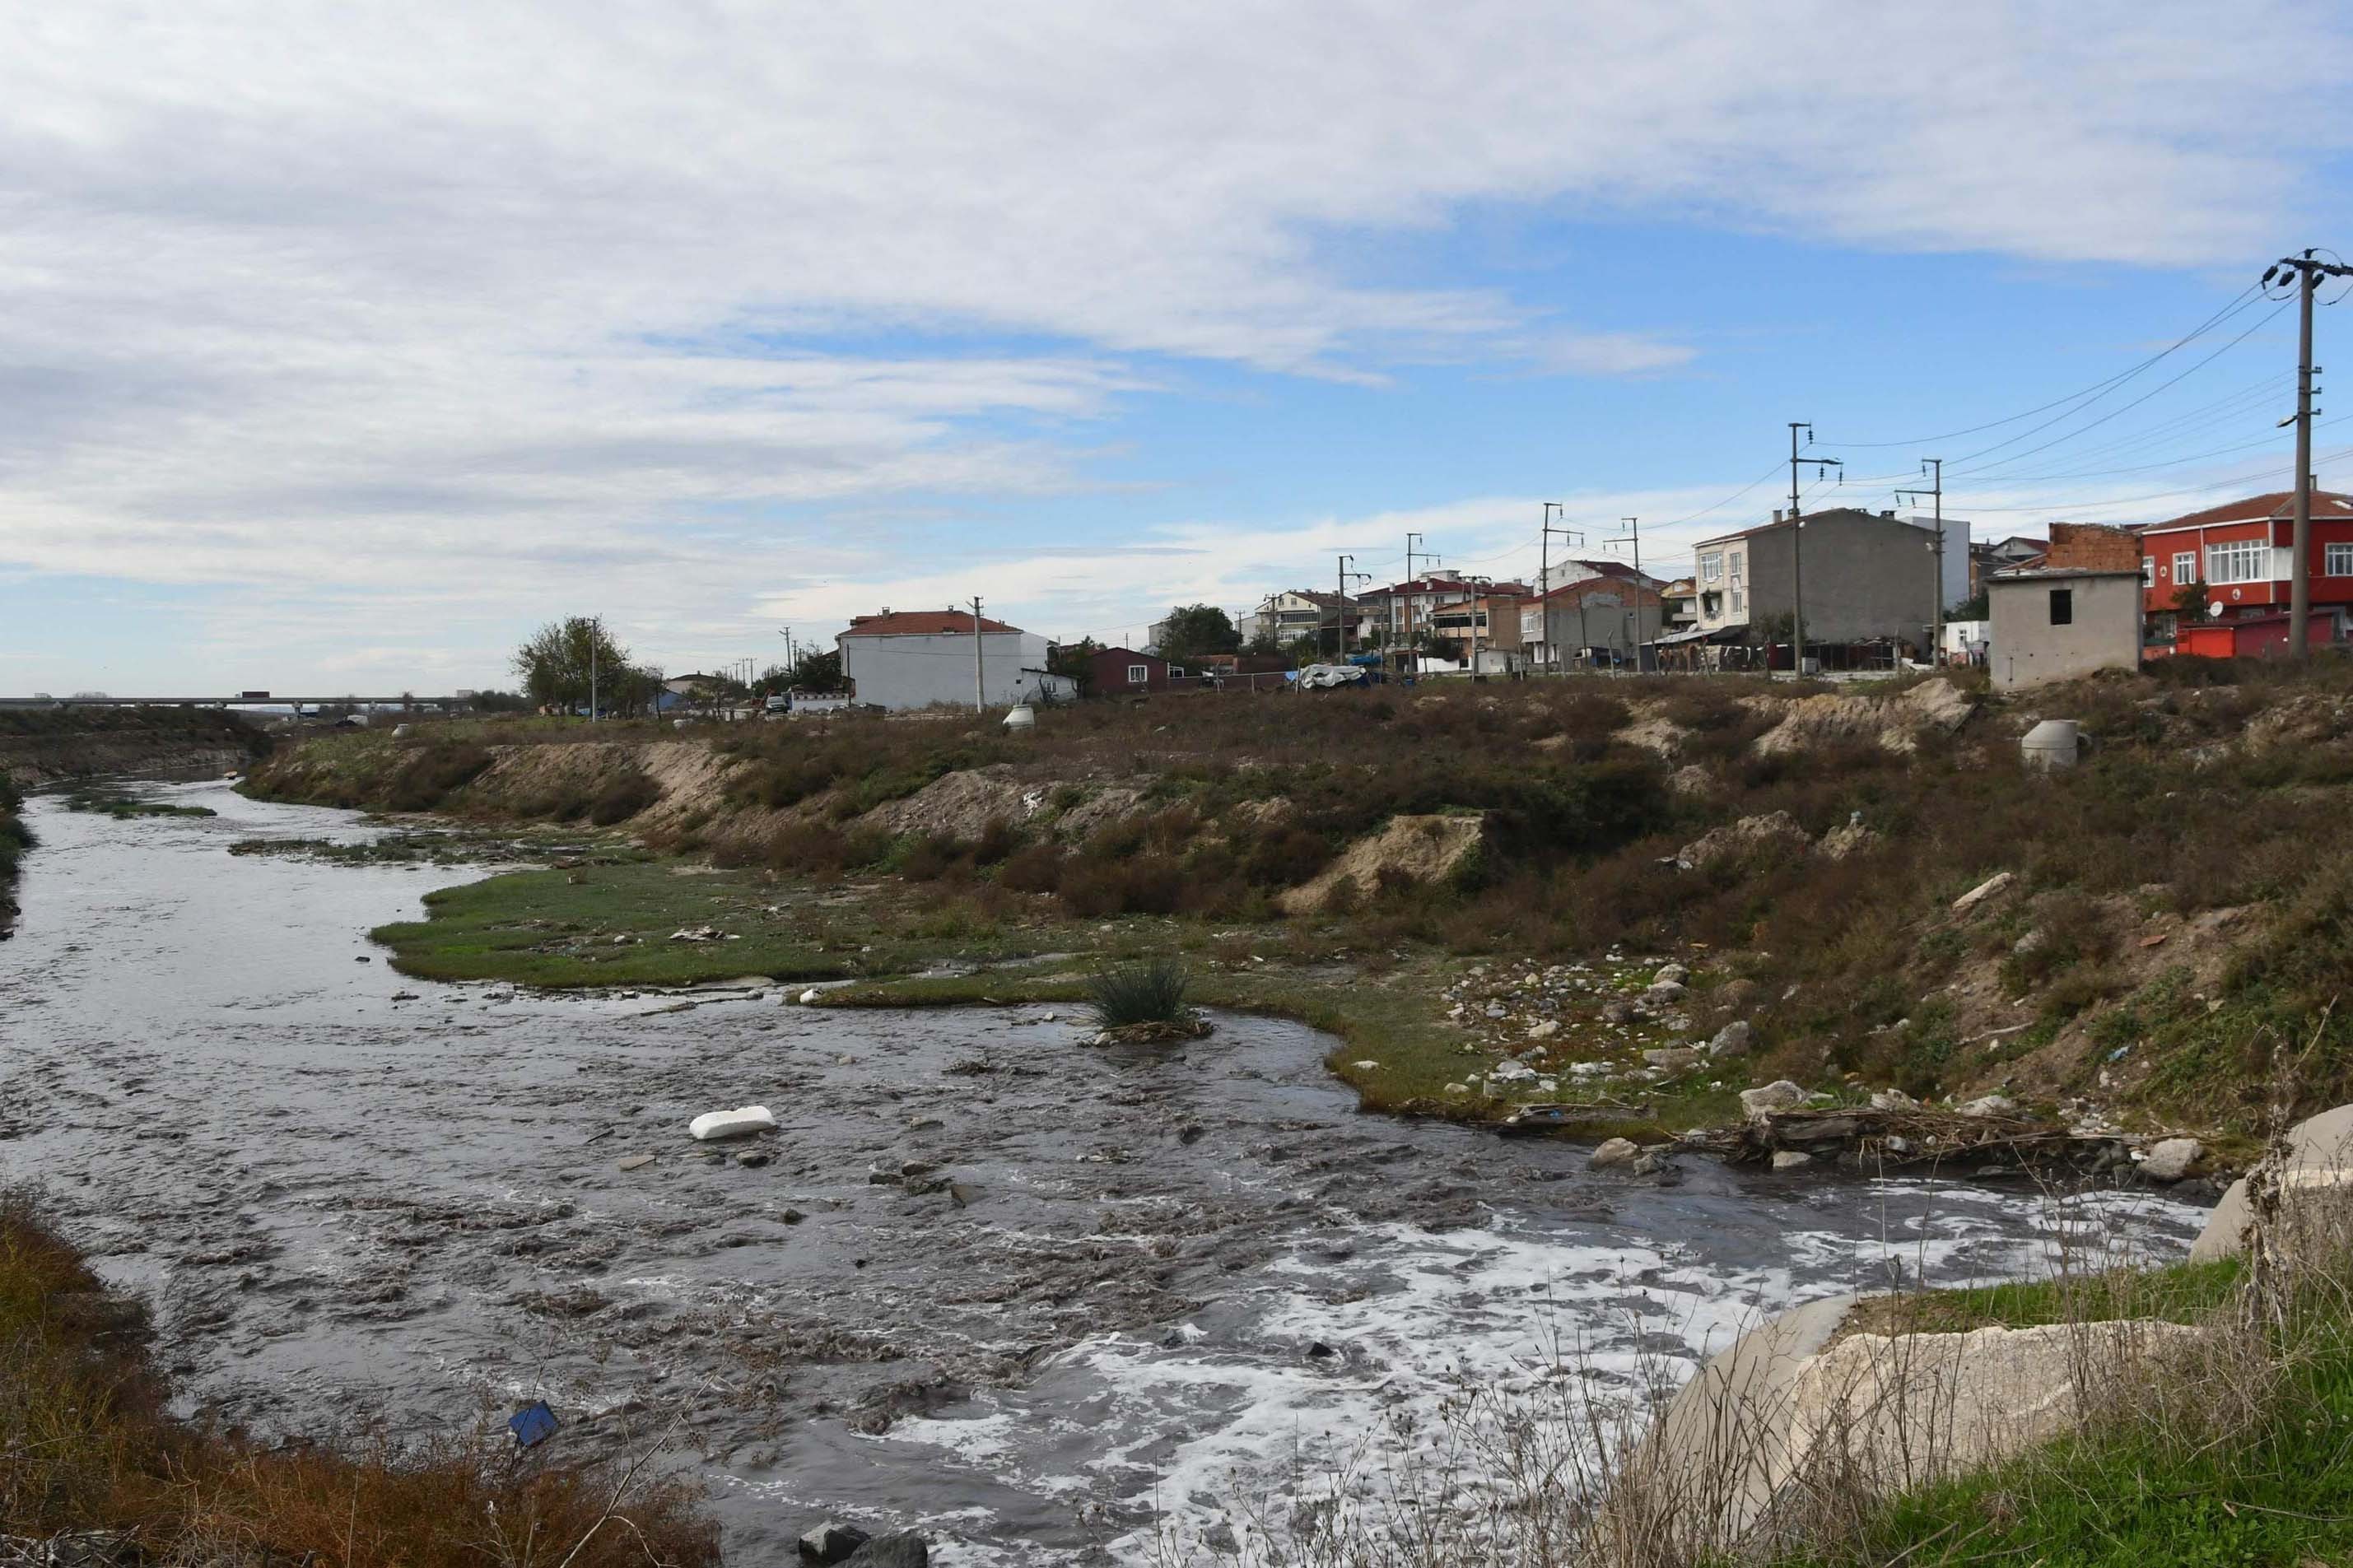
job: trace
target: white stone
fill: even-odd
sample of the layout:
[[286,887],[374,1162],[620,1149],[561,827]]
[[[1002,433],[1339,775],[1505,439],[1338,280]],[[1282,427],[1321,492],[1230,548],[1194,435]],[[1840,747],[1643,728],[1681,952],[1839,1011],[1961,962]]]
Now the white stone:
[[2018,1109],[2014,1101],[2003,1095],[1992,1094],[1976,1099],[1958,1107],[1960,1114],[1974,1117],[1989,1117],[2010,1115]]
[[1771,1167],[1777,1171],[1788,1170],[1812,1163],[1812,1156],[1805,1152],[1784,1150],[1776,1152],[1772,1157]]
[[1954,914],[1966,914],[1988,900],[1997,897],[2013,885],[2016,879],[2015,873],[2003,870],[1956,900],[1950,908]]
[[777,1123],[766,1106],[752,1105],[731,1110],[708,1112],[695,1117],[689,1125],[690,1136],[698,1141],[709,1141],[747,1135],[776,1129]]
[[1753,1119],[1769,1112],[1796,1109],[1807,1103],[1810,1097],[1804,1089],[1792,1081],[1784,1079],[1764,1086],[1741,1091],[1740,1098],[1744,1111]]
[[1558,1021],[1548,1019],[1536,1024],[1528,1030],[1528,1037],[1535,1039],[1545,1039],[1552,1037],[1559,1033],[1561,1026]]
[[2169,1184],[2183,1180],[2204,1152],[2199,1140],[2184,1137],[2162,1140],[2149,1148],[2139,1163],[2140,1174],[2150,1181]]
[[1690,973],[1686,966],[1677,963],[1669,963],[1659,968],[1653,976],[1653,984],[1670,983],[1683,984],[1688,981]]
[[1607,1169],[1632,1164],[1640,1153],[1639,1146],[1630,1141],[1620,1137],[1614,1137],[1606,1141],[1596,1148],[1589,1158],[1589,1167],[1596,1169]]
[[1753,1026],[1746,1020],[1736,1020],[1725,1026],[1710,1039],[1705,1048],[1711,1058],[1721,1059],[1746,1057],[1755,1047],[1757,1033]]
[[1872,1109],[1883,1111],[1904,1111],[1915,1110],[1920,1107],[1915,1099],[1900,1090],[1890,1089],[1873,1092],[1870,1102]]

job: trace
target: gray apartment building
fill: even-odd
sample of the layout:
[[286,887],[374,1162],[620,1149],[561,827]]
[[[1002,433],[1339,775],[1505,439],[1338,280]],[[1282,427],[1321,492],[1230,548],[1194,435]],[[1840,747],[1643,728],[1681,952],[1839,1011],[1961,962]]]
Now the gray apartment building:
[[[1695,546],[1694,634],[1711,642],[1786,641],[1801,564],[1805,631],[1810,649],[1886,640],[1926,647],[1945,574],[1937,556],[1936,535],[1910,519],[1843,507],[1805,515],[1801,532],[1777,510],[1771,523],[1702,542]],[[1947,542],[1966,561],[1966,531]]]

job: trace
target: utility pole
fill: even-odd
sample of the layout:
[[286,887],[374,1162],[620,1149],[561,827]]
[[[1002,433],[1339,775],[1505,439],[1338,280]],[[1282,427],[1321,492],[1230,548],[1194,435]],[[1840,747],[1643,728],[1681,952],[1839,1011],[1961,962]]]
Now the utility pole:
[[974,632],[976,695],[975,705],[976,713],[984,712],[985,707],[984,652],[981,613],[982,600],[976,595],[972,601],[973,628]]
[[2353,268],[2340,263],[2317,260],[2314,248],[2306,248],[2297,257],[2285,258],[2265,270],[2262,281],[2266,291],[2275,279],[2285,284],[2293,278],[2300,305],[2297,411],[2290,419],[2296,425],[2294,517],[2292,533],[2291,601],[2288,631],[2289,657],[2299,661],[2307,658],[2310,585],[2311,429],[2315,411],[2313,378],[2320,369],[2313,363],[2314,303],[2320,277],[2353,277]]
[[1929,664],[1942,664],[1941,638],[1946,605],[1944,574],[1946,542],[1941,512],[1941,458],[1922,458],[1922,472],[1934,475],[1928,489],[1899,489],[1896,493],[1900,502],[1904,496],[1930,495],[1934,500],[1935,541],[1933,547],[1936,563],[1930,644],[1927,652]]
[[1353,556],[1340,553],[1335,560],[1335,661],[1345,663],[1346,630],[1345,606],[1345,586]]
[[1415,575],[1413,568],[1417,542],[1426,539],[1422,533],[1410,531],[1407,534],[1405,583],[1408,590],[1403,599],[1401,612],[1402,618],[1398,623],[1398,637],[1401,643],[1409,647],[1411,640],[1411,587]]
[[1639,518],[1629,517],[1620,519],[1630,529],[1630,535],[1615,537],[1606,542],[1613,545],[1631,540],[1635,579],[1632,589],[1633,650],[1637,673],[1641,669],[1641,649],[1642,643],[1641,637],[1642,576],[1641,565]]
[[591,674],[591,711],[589,716],[592,723],[596,722],[598,708],[598,664],[597,658],[598,628],[593,619],[590,626]]
[[1790,519],[1792,540],[1793,679],[1803,679],[1805,640],[1802,591],[1801,512],[1800,509],[1799,473],[1801,467],[1811,466],[1819,472],[1833,468],[1842,469],[1842,460],[1816,458],[1801,458],[1799,433],[1802,428],[1809,445],[1813,438],[1810,422],[1789,422],[1791,451],[1790,459]]
[[[1544,584],[1539,601],[1547,662],[1557,668],[1556,640],[1553,632],[1553,611],[1548,600],[1548,540],[1556,534],[1563,537],[1566,544],[1573,548],[1585,548],[1586,537],[1582,531],[1552,524],[1549,518],[1555,510],[1566,515],[1565,503],[1545,502],[1543,531]],[[1587,635],[1584,597],[1581,594],[1578,605],[1582,647],[1589,647],[1589,638]]]

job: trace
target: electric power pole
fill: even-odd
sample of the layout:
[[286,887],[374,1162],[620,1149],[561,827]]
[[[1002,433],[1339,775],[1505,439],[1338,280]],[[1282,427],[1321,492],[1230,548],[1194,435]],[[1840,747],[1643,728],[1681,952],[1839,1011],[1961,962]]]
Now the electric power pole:
[[1944,574],[1946,544],[1941,512],[1941,458],[1922,459],[1922,472],[1933,475],[1931,486],[1926,489],[1899,489],[1896,493],[1900,503],[1903,497],[1927,494],[1933,498],[1935,528],[1935,584],[1927,661],[1933,665],[1942,663],[1941,636],[1946,606]]
[[2353,268],[2340,263],[2317,260],[2314,248],[2306,248],[2297,257],[2285,258],[2267,269],[2261,279],[2266,290],[2276,279],[2284,283],[2293,278],[2300,306],[2297,412],[2290,418],[2296,426],[2294,518],[2292,531],[2291,602],[2288,632],[2290,658],[2301,660],[2308,657],[2308,624],[2310,605],[2310,564],[2311,453],[2313,378],[2320,370],[2313,363],[2314,303],[2320,277],[2353,277]]
[[1408,591],[1404,596],[1401,613],[1402,619],[1398,621],[1398,640],[1409,647],[1411,640],[1411,586],[1415,576],[1413,568],[1417,542],[1424,540],[1425,534],[1409,531],[1407,535],[1405,584]]
[[[1557,668],[1556,642],[1553,629],[1553,610],[1548,601],[1550,592],[1548,557],[1549,539],[1557,533],[1571,548],[1583,548],[1587,539],[1582,531],[1552,524],[1549,518],[1556,510],[1566,516],[1565,503],[1545,502],[1542,556],[1543,563],[1539,597],[1542,627],[1547,664]],[[1580,637],[1586,638],[1583,647],[1589,649],[1589,638],[1586,637],[1584,597],[1580,595],[1579,604]]]
[[976,713],[985,712],[985,694],[982,601],[977,595],[972,601],[973,627],[975,639]]
[[1643,582],[1641,565],[1639,518],[1627,517],[1620,520],[1630,527],[1630,535],[1612,538],[1606,542],[1613,545],[1630,541],[1632,544],[1634,580],[1632,594],[1632,628],[1633,647],[1637,673],[1641,669],[1641,649],[1642,643],[1641,637],[1641,602]]
[[1790,461],[1790,521],[1792,538],[1792,598],[1793,640],[1792,669],[1793,679],[1802,679],[1805,644],[1802,589],[1801,512],[1800,509],[1799,468],[1811,465],[1820,472],[1835,467],[1842,470],[1842,460],[1801,457],[1799,432],[1802,429],[1810,445],[1813,431],[1810,422],[1789,422],[1791,449]]
[[1335,560],[1335,645],[1336,661],[1345,662],[1346,630],[1345,601],[1345,586],[1354,556],[1341,553]]

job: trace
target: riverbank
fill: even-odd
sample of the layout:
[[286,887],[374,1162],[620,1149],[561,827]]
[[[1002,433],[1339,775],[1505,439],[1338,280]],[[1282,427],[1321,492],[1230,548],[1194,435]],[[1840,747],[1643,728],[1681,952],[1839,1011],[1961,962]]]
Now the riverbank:
[[[2330,1035],[2314,1104],[2353,1091],[2353,1055],[2327,977],[2353,955],[2338,858],[2321,853],[2338,773],[2353,777],[2353,680],[2333,661],[2298,671],[2175,661],[2147,676],[2105,678],[2008,702],[1944,679],[1829,693],[1741,680],[1588,682],[1081,705],[1014,740],[953,714],[674,729],[474,721],[312,740],[263,764],[251,787],[270,797],[442,813],[462,821],[605,824],[655,856],[740,879],[765,903],[874,921],[878,959],[769,931],[780,982],[881,978],[1038,952],[1185,951],[1218,986],[1262,963],[1297,985],[1356,989],[1430,1030],[1400,1083],[1369,1078],[1376,1043],[1335,1063],[1375,1104],[1475,1118],[1541,1098],[1616,1117],[1644,1100],[1795,1083],[1827,1107],[1885,1091],[1948,1107],[2000,1100],[2052,1126],[2195,1135],[2224,1164],[2252,1148],[2268,1046],[2326,1016]],[[494,929],[501,893],[462,895],[477,932],[402,933],[406,962],[542,984],[723,975],[732,954],[596,953]],[[2073,712],[2096,742],[2080,768],[2052,775],[2021,765],[2017,736],[2043,711]],[[691,900],[602,889],[544,919],[594,925],[611,905],[613,937],[640,938]]]
[[343,1451],[322,1446],[262,1446],[173,1419],[169,1382],[152,1359],[147,1310],[136,1300],[111,1292],[26,1195],[0,1193],[0,1558],[123,1567],[144,1562],[237,1568],[269,1561],[432,1568],[562,1561],[581,1568],[621,1568],[625,1564],[695,1568],[720,1562],[715,1531],[697,1518],[695,1491],[654,1468],[611,1461],[580,1465],[516,1454],[498,1421],[452,1430],[406,1448],[379,1438]]
[[108,775],[206,776],[243,768],[270,750],[271,739],[263,730],[233,713],[218,709],[68,707],[0,710],[0,777],[25,792]]
[[11,780],[0,775],[0,941],[11,936],[18,909],[15,892],[24,854],[33,847],[34,839],[30,828],[25,825],[21,816],[22,797]]

